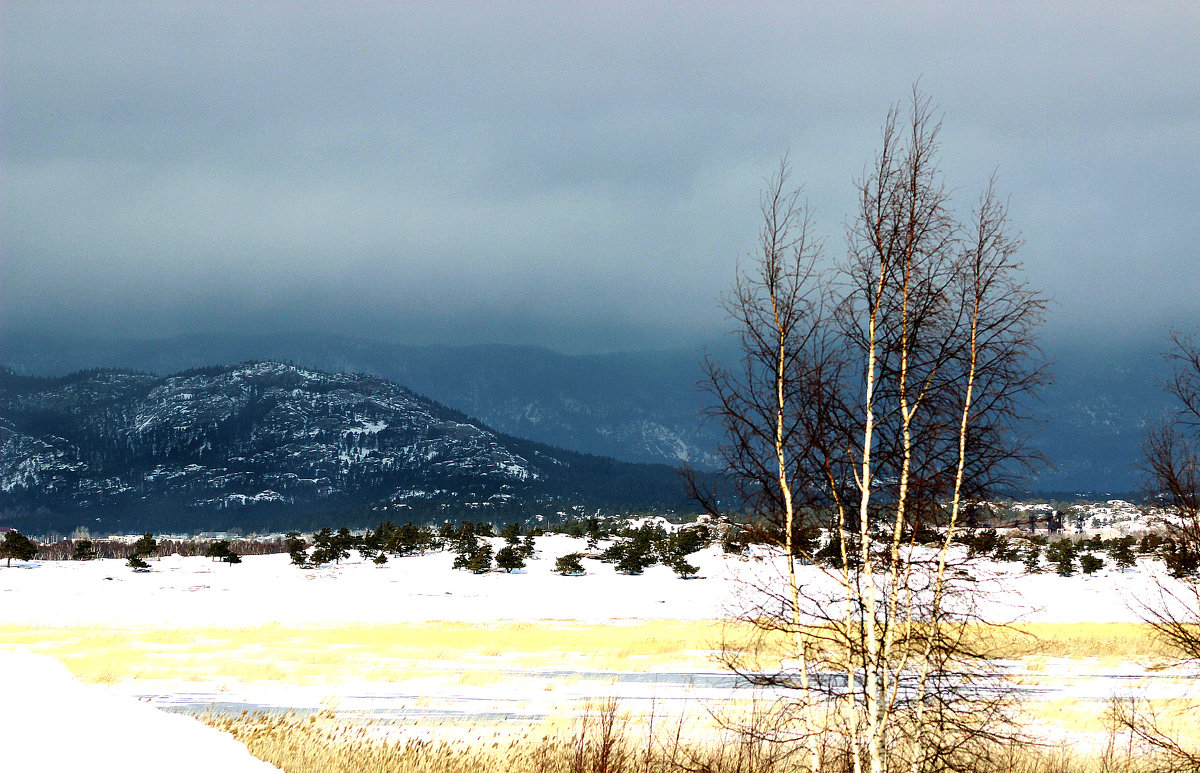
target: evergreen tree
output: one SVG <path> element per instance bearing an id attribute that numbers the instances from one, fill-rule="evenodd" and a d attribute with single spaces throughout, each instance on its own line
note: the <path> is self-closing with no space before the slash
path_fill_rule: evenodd
<path id="1" fill-rule="evenodd" d="M 1081 556 L 1080 563 L 1083 573 L 1087 575 L 1093 574 L 1104 566 L 1103 560 L 1089 553 Z"/>
<path id="2" fill-rule="evenodd" d="M 140 557 L 150 556 L 157 550 L 157 543 L 151 533 L 146 533 L 134 543 L 133 548 L 134 555 Z"/>
<path id="3" fill-rule="evenodd" d="M 681 554 L 676 554 L 668 563 L 671 569 L 682 579 L 692 579 L 698 574 L 699 568 L 687 562 L 685 555 Z"/>
<path id="4" fill-rule="evenodd" d="M 554 571 L 564 576 L 583 576 L 586 572 L 581 562 L 582 554 L 578 553 L 571 553 L 560 557 L 556 561 Z"/>
<path id="5" fill-rule="evenodd" d="M 307 543 L 295 532 L 290 532 L 285 536 L 284 547 L 289 556 L 292 564 L 302 567 L 308 566 Z"/>
<path id="6" fill-rule="evenodd" d="M 378 533 L 367 530 L 362 536 L 358 538 L 355 547 L 362 559 L 373 559 L 379 554 L 382 549 L 382 542 Z"/>
<path id="7" fill-rule="evenodd" d="M 520 552 L 523 558 L 527 559 L 533 557 L 536 551 L 534 534 L 530 533 L 525 536 L 520 548 Z"/>
<path id="8" fill-rule="evenodd" d="M 456 552 L 460 552 L 473 550 L 478 542 L 475 523 L 464 520 L 453 536 L 454 548 Z"/>
<path id="9" fill-rule="evenodd" d="M 0 558 L 7 559 L 7 566 L 11 568 L 11 562 L 13 558 L 23 561 L 27 561 L 33 558 L 39 551 L 39 546 L 27 537 L 18 531 L 9 531 L 4 536 L 4 540 L 0 544 Z"/>
<path id="10" fill-rule="evenodd" d="M 225 558 L 230 552 L 230 540 L 220 540 L 211 544 L 206 550 L 204 555 L 215 560 L 225 560 Z"/>
<path id="11" fill-rule="evenodd" d="M 519 547 L 512 545 L 506 545 L 499 550 L 495 556 L 496 566 L 507 573 L 510 573 L 515 570 L 524 568 L 526 564 L 525 559 Z"/>
<path id="12" fill-rule="evenodd" d="M 1171 577 L 1179 579 L 1193 577 L 1200 573 L 1200 554 L 1193 550 L 1183 540 L 1177 541 L 1169 536 L 1159 544 L 1159 554 L 1163 560 Z"/>
<path id="13" fill-rule="evenodd" d="M 1068 577 L 1074 574 L 1075 547 L 1068 539 L 1061 539 L 1047 546 L 1046 556 L 1048 561 L 1055 565 L 1056 572 L 1059 576 Z"/>
<path id="14" fill-rule="evenodd" d="M 352 534 L 347 526 L 341 526 L 334 537 L 333 543 L 335 548 L 335 562 L 340 563 L 341 558 L 350 558 L 350 550 L 358 548 L 361 544 L 361 539 Z"/>
<path id="15" fill-rule="evenodd" d="M 1136 566 L 1136 557 L 1133 551 L 1135 541 L 1133 537 L 1129 536 L 1125 536 L 1111 542 L 1109 546 L 1109 553 L 1118 569 L 1125 571 Z"/>
<path id="16" fill-rule="evenodd" d="M 469 556 L 466 568 L 474 574 L 482 574 L 492 571 L 493 549 L 490 543 L 483 540 Z"/>
<path id="17" fill-rule="evenodd" d="M 655 560 L 651 552 L 642 550 L 636 545 L 630 545 L 628 549 L 623 552 L 616 564 L 616 570 L 622 574 L 633 575 L 641 575 L 645 569 L 654 564 Z"/>
<path id="18" fill-rule="evenodd" d="M 1040 546 L 1037 544 L 1030 544 L 1023 562 L 1024 568 L 1026 572 L 1031 574 L 1040 572 Z"/>
<path id="19" fill-rule="evenodd" d="M 339 563 L 342 559 L 350 557 L 350 548 L 355 540 L 346 527 L 342 527 L 336 535 L 327 527 L 314 534 L 314 550 L 309 560 L 312 565 L 319 566 L 330 562 Z"/>
<path id="20" fill-rule="evenodd" d="M 138 555 L 134 554 L 129 557 L 127 561 L 127 566 L 128 566 L 136 571 L 146 571 L 150 569 L 149 564 Z"/>
<path id="21" fill-rule="evenodd" d="M 221 540 L 211 544 L 205 552 L 205 556 L 227 563 L 231 565 L 241 563 L 241 557 L 231 549 L 231 544 L 229 540 Z"/>
<path id="22" fill-rule="evenodd" d="M 71 560 L 82 561 L 92 560 L 96 558 L 96 552 L 93 541 L 86 539 L 82 539 L 74 542 L 74 552 Z"/>

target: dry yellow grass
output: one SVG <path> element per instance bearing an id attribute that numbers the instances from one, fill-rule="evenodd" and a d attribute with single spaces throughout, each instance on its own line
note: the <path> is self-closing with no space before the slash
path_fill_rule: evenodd
<path id="1" fill-rule="evenodd" d="M 1028 623 L 992 629 L 990 635 L 997 650 L 1011 653 L 1017 657 L 1042 656 L 1073 659 L 1097 659 L 1104 662 L 1149 661 L 1169 661 L 1177 657 L 1177 653 L 1154 637 L 1150 626 L 1142 623 Z"/>
<path id="2" fill-rule="evenodd" d="M 113 629 L 97 627 L 40 628 L 0 625 L 0 645 L 17 645 L 57 657 L 84 681 L 107 682 L 136 679 L 231 680 L 245 682 L 326 683 L 346 680 L 393 681 L 440 673 L 450 666 L 457 671 L 489 671 L 501 668 L 641 671 L 712 667 L 712 652 L 726 639 L 736 640 L 742 632 L 737 625 L 716 621 L 654 621 L 608 625 L 553 621 L 488 625 L 461 623 L 425 623 L 331 627 L 260 626 L 245 628 L 147 628 Z M 1128 661 L 1167 662 L 1173 654 L 1152 637 L 1147 625 L 1127 623 L 1032 624 L 987 630 L 993 649 L 1023 660 L 1034 671 L 1049 658 L 1096 659 L 1105 663 Z M 760 643 L 764 660 L 776 657 L 787 644 L 781 635 Z"/>
<path id="3" fill-rule="evenodd" d="M 727 725 L 691 732 L 674 725 L 648 727 L 645 718 L 622 715 L 611 702 L 571 723 L 556 722 L 440 740 L 405 733 L 406 729 L 368 724 L 347 724 L 328 712 L 316 715 L 208 714 L 199 719 L 241 740 L 253 754 L 291 773 L 470 773 L 485 770 L 496 773 L 640 773 L 675 771 L 705 771 L 709 773 L 770 773 L 799 770 L 798 744 L 764 741 L 774 734 L 770 715 L 757 715 L 761 723 L 737 731 Z M 1150 771 L 1162 769 L 1164 760 L 1110 725 L 1098 726 L 1097 742 L 1085 750 L 1070 742 L 1054 744 L 998 743 L 970 769 L 978 773 L 1079 773 L 1083 771 Z M 829 773 L 848 773 L 849 760 L 835 733 L 825 744 L 821 769 Z M 1188 738 L 1194 742 L 1194 727 Z"/>
<path id="4" fill-rule="evenodd" d="M 789 768 L 772 759 L 766 744 L 754 739 L 735 739 L 730 734 L 711 730 L 706 740 L 687 739 L 673 727 L 651 736 L 641 718 L 635 719 L 621 713 L 614 702 L 592 708 L 580 721 L 533 724 L 513 729 L 482 731 L 441 741 L 404 733 L 405 729 L 373 724 L 347 725 L 330 712 L 312 715 L 206 714 L 199 719 L 241 740 L 254 755 L 292 773 L 474 773 L 485 770 L 495 773 L 641 773 L 703 769 L 717 773 L 768 773 Z"/>
<path id="5" fill-rule="evenodd" d="M 650 621 L 635 624 L 591 625 L 548 621 L 540 624 L 512 623 L 483 626 L 464 623 L 426 623 L 332 627 L 291 627 L 269 625 L 247 628 L 111 629 L 94 627 L 42 628 L 0 625 L 0 644 L 16 645 L 55 656 L 84 681 L 152 679 L 267 681 L 307 684 L 346 680 L 391 681 L 438 673 L 446 668 L 487 671 L 500 667 L 640 671 L 658 668 L 711 667 L 709 650 L 720 637 L 720 623 L 700 621 Z"/>

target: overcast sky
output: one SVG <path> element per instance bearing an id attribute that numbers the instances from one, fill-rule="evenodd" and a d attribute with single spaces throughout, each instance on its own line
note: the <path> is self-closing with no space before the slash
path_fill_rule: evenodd
<path id="1" fill-rule="evenodd" d="M 714 339 L 727 326 L 716 304 L 733 279 L 734 261 L 754 245 L 759 189 L 787 151 L 832 258 L 839 254 L 854 181 L 878 145 L 879 127 L 890 104 L 905 99 L 915 80 L 944 113 L 941 167 L 966 208 L 994 171 L 1025 244 L 1021 254 L 1030 280 L 1055 300 L 1048 336 L 1084 338 L 1197 323 L 1200 311 L 1200 3 L 850 3 L 552 3 L 76 3 L 5 0 L 0 7 L 0 322 L 6 331 L 146 337 L 192 332 L 326 330 L 395 341 L 535 343 L 566 351 L 662 347 Z"/>

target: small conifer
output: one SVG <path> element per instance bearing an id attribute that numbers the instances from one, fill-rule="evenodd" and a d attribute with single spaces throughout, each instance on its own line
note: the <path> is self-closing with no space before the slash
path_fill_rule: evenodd
<path id="1" fill-rule="evenodd" d="M 586 572 L 581 562 L 582 554 L 578 553 L 572 553 L 559 557 L 556 561 L 554 571 L 555 572 L 564 576 L 583 576 Z"/>

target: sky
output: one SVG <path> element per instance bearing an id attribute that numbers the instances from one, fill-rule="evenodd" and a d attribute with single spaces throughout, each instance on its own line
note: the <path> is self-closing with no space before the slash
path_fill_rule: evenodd
<path id="1" fill-rule="evenodd" d="M 1028 280 L 1053 300 L 1045 336 L 1051 340 L 1109 340 L 1200 323 L 1200 3 L 1082 3 L 584 3 L 6 2 L 0 5 L 0 333 L 145 338 L 194 333 L 324 331 L 405 343 L 533 343 L 568 352 L 663 348 L 711 341 L 730 327 L 718 304 L 757 236 L 759 192 L 786 152 L 830 261 L 840 258 L 856 180 L 878 147 L 883 116 L 918 85 L 943 114 L 940 166 L 964 214 L 992 174 L 1008 202 Z"/>

